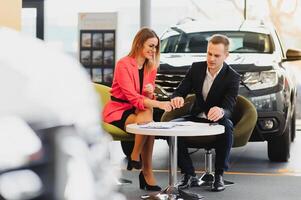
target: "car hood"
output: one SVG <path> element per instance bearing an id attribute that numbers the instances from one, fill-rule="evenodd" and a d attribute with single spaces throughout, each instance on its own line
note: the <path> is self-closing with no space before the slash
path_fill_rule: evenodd
<path id="1" fill-rule="evenodd" d="M 226 63 L 236 66 L 239 65 L 254 65 L 260 67 L 272 66 L 276 61 L 274 54 L 256 54 L 252 53 L 239 54 L 233 53 L 229 55 L 230 56 L 226 59 Z M 206 59 L 206 54 L 202 54 L 182 53 L 184 54 L 178 53 L 162 53 L 161 56 L 161 64 L 169 65 L 174 67 L 178 67 L 189 66 L 194 62 L 205 61 Z"/>

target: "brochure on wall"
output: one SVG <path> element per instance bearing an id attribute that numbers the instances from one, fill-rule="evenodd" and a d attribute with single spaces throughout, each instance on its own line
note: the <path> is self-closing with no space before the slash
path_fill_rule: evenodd
<path id="1" fill-rule="evenodd" d="M 101 83 L 106 85 L 111 86 L 112 80 L 112 75 L 114 70 L 116 53 L 116 40 L 117 18 L 117 12 L 111 12 L 109 13 L 79 13 L 78 23 L 79 31 L 79 60 L 86 69 L 90 69 L 91 74 L 91 78 L 93 82 Z"/>

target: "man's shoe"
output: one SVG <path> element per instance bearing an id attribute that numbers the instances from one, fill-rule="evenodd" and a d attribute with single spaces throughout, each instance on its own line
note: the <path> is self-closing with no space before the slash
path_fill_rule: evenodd
<path id="1" fill-rule="evenodd" d="M 197 177 L 198 176 L 193 176 L 188 174 L 184 174 L 181 181 L 179 182 L 178 187 L 180 189 L 185 189 L 191 187 L 195 187 L 199 186 L 199 181 Z"/>
<path id="2" fill-rule="evenodd" d="M 218 192 L 221 191 L 225 190 L 225 187 L 223 177 L 224 176 L 216 174 L 214 178 L 214 181 L 212 185 L 212 191 Z"/>

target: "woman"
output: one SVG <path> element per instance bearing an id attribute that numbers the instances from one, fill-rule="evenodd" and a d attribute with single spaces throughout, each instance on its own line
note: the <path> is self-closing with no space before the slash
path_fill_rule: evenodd
<path id="1" fill-rule="evenodd" d="M 127 124 L 136 123 L 143 123 L 153 121 L 153 107 L 168 111 L 172 109 L 170 102 L 160 102 L 155 100 L 154 91 L 157 68 L 159 64 L 160 48 L 159 39 L 155 32 L 148 28 L 142 28 L 136 35 L 133 41 L 131 50 L 128 56 L 120 59 L 117 63 L 115 70 L 111 93 L 111 100 L 104 108 L 103 113 L 104 121 L 114 125 L 124 130 Z M 158 191 L 162 189 L 156 185 L 156 181 L 152 169 L 152 156 L 154 140 L 154 136 L 149 136 L 136 134 L 134 147 L 128 162 L 128 170 L 135 169 L 142 169 L 139 176 L 140 188 L 150 190 Z"/>

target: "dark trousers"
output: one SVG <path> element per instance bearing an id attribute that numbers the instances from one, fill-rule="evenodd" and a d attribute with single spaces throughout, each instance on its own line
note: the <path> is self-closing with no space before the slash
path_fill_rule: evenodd
<path id="1" fill-rule="evenodd" d="M 218 173 L 223 173 L 223 171 L 227 170 L 229 166 L 229 158 L 230 152 L 233 142 L 233 125 L 232 121 L 226 118 L 223 118 L 218 121 L 218 124 L 223 125 L 225 128 L 225 133 L 222 134 L 217 136 L 217 139 L 213 142 L 212 146 L 215 150 L 216 155 L 215 162 L 215 172 Z M 189 174 L 194 176 L 195 174 L 195 170 L 191 159 L 188 150 L 189 144 L 186 143 L 185 138 L 186 137 L 179 137 L 178 140 L 178 165 L 181 170 L 181 173 L 184 173 Z M 210 121 L 209 120 L 197 118 L 193 116 L 184 116 L 184 117 L 173 120 L 174 121 L 188 121 L 201 122 L 210 123 Z"/>

